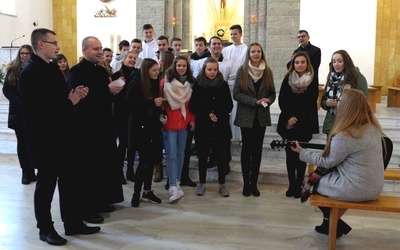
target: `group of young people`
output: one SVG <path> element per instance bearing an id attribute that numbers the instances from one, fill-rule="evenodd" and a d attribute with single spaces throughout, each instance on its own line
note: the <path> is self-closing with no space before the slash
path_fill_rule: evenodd
<path id="1" fill-rule="evenodd" d="M 276 94 L 272 71 L 268 65 L 263 47 L 257 43 L 246 45 L 241 42 L 242 30 L 239 24 L 230 27 L 233 44 L 223 49 L 222 39 L 215 35 L 207 41 L 203 36 L 195 39 L 196 52 L 189 57 L 170 50 L 167 36 L 159 36 L 159 43 L 155 42 L 153 26 L 146 24 L 143 28 L 144 41 L 134 38 L 131 44 L 121 43 L 119 49 L 124 52 L 112 60 L 112 51 L 102 48 L 101 41 L 92 35 L 82 40 L 83 59 L 70 69 L 66 64 L 66 58 L 60 55 L 55 33 L 47 29 L 36 29 L 31 34 L 31 46 L 22 46 L 16 59 L 10 64 L 2 91 L 10 101 L 9 127 L 15 130 L 18 140 L 18 155 L 23 173 L 22 182 L 26 184 L 37 179 L 34 204 L 40 239 L 52 245 L 62 245 L 67 242 L 54 229 L 50 211 L 51 202 L 57 181 L 59 186 L 61 213 L 66 235 L 97 233 L 101 227 L 89 227 L 83 222 L 100 223 L 105 219 L 99 214 L 114 211 L 112 204 L 123 201 L 121 177 L 125 156 L 129 157 L 126 178 L 135 182 L 131 205 L 137 208 L 142 200 L 160 204 L 162 200 L 153 193 L 152 181 L 162 181 L 163 147 L 165 151 L 168 177 L 169 202 L 174 203 L 184 196 L 181 184 L 197 186 L 196 195 L 203 196 L 206 190 L 207 164 L 211 156 L 217 162 L 219 190 L 222 197 L 230 197 L 225 178 L 229 168 L 231 140 L 242 140 L 241 167 L 243 178 L 242 195 L 259 197 L 260 192 L 257 186 L 266 126 L 271 126 L 270 106 L 275 102 Z M 383 133 L 367 102 L 367 83 L 345 50 L 340 50 L 333 53 L 321 105 L 327 112 L 322 131 L 327 134 L 327 146 L 322 153 L 304 149 L 297 143 L 295 147 L 286 147 L 286 161 L 289 183 L 286 196 L 300 198 L 305 192 L 304 177 L 307 162 L 328 169 L 312 190 L 333 198 L 352 201 L 375 199 L 383 191 L 383 163 L 377 155 L 382 155 L 381 140 Z M 277 131 L 283 139 L 307 142 L 319 131 L 317 108 L 318 88 L 318 72 L 322 50 L 310 44 L 307 30 L 300 30 L 297 35 L 300 46 L 294 51 L 278 95 L 278 102 L 281 109 Z M 199 186 L 190 180 L 188 170 L 191 143 L 194 136 L 198 158 Z M 322 208 L 324 219 L 322 225 L 315 228 L 317 232 L 328 234 L 329 209 Z M 337 235 L 347 234 L 351 229 L 345 222 L 340 221 Z M 181 49 L 181 39 L 172 39 L 176 52 Z M 136 150 L 139 154 L 139 163 L 135 171 L 133 166 Z M 49 97 L 52 108 L 58 110 L 57 114 L 49 115 Z M 51 62 L 55 57 L 58 65 Z"/>
<path id="2" fill-rule="evenodd" d="M 357 202 L 376 199 L 383 190 L 383 173 L 384 169 L 382 152 L 386 150 L 383 132 L 368 102 L 368 86 L 365 78 L 345 50 L 338 50 L 333 53 L 329 65 L 329 71 L 325 83 L 325 90 L 321 100 L 321 106 L 326 112 L 323 124 L 322 132 L 327 135 L 327 143 L 322 153 L 312 149 L 303 149 L 298 142 L 308 142 L 312 139 L 312 135 L 319 133 L 319 126 L 317 109 L 318 87 L 318 70 L 321 60 L 321 50 L 309 42 L 310 36 L 306 30 L 301 30 L 296 34 L 300 45 L 294 52 L 291 60 L 287 65 L 288 69 L 281 86 L 278 101 L 281 112 L 278 123 L 277 131 L 285 140 L 296 141 L 294 146 L 289 145 L 285 148 L 289 187 L 286 193 L 287 197 L 301 198 L 301 202 L 305 202 L 311 193 L 319 193 L 334 199 Z M 330 209 L 325 207 L 319 207 L 323 214 L 323 223 L 315 228 L 317 232 L 329 235 L 329 217 Z M 351 227 L 341 219 L 338 221 L 337 238 L 351 231 Z M 306 163 L 315 165 L 319 167 L 304 181 Z"/>

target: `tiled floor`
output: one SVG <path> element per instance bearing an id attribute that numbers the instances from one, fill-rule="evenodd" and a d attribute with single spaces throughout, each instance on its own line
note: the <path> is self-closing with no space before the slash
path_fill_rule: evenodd
<path id="1" fill-rule="evenodd" d="M 207 183 L 205 196 L 201 197 L 195 196 L 195 188 L 184 187 L 185 196 L 175 205 L 167 203 L 167 192 L 164 188 L 165 181 L 153 185 L 155 192 L 163 200 L 162 204 L 141 203 L 140 208 L 132 208 L 129 204 L 133 188 L 133 183 L 124 184 L 125 201 L 116 205 L 117 211 L 105 215 L 105 222 L 100 233 L 87 236 L 65 236 L 60 218 L 57 192 L 55 196 L 52 209 L 56 228 L 61 235 L 67 238 L 68 244 L 62 247 L 53 247 L 39 240 L 33 210 L 33 195 L 35 184 L 20 185 L 20 169 L 16 163 L 0 163 L 0 249 L 5 250 L 27 249 L 31 250 L 44 249 L 209 249 L 327 249 L 327 236 L 314 232 L 314 226 L 321 223 L 321 212 L 307 203 L 301 204 L 299 200 L 285 197 L 286 185 L 259 184 L 261 196 L 257 198 L 241 196 L 241 182 L 228 180 L 227 185 L 232 195 L 228 198 L 223 198 L 219 195 L 216 182 Z M 350 210 L 342 218 L 354 228 L 349 234 L 337 240 L 337 249 L 400 249 L 400 214 Z M 385 194 L 400 194 L 400 183 L 386 182 L 385 187 Z"/>

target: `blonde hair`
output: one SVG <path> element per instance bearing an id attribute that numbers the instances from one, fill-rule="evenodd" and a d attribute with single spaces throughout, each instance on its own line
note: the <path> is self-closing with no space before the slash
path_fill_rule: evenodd
<path id="1" fill-rule="evenodd" d="M 332 137 L 341 132 L 344 132 L 350 136 L 354 138 L 360 138 L 364 135 L 367 124 L 371 124 L 378 128 L 380 132 L 382 137 L 384 136 L 381 127 L 372 110 L 363 92 L 357 89 L 348 88 L 343 90 L 337 110 L 336 118 L 335 118 L 333 126 L 328 136 L 328 141 L 326 146 L 321 156 L 328 156 L 330 151 L 331 141 Z"/>

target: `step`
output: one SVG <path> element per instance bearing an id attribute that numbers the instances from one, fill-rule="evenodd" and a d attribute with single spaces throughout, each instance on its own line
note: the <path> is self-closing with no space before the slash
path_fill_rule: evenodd
<path id="1" fill-rule="evenodd" d="M 264 139 L 263 154 L 260 171 L 260 182 L 266 183 L 283 184 L 287 184 L 286 159 L 286 155 L 284 150 L 275 150 L 271 149 L 270 144 L 273 140 L 281 139 L 276 130 L 277 123 L 280 111 L 278 106 L 275 104 L 271 106 L 271 112 L 272 126 L 267 127 Z M 400 160 L 400 118 L 398 114 L 400 114 L 400 108 L 387 108 L 385 102 L 377 105 L 377 111 L 376 115 L 384 131 L 392 140 L 394 144 L 394 149 L 391 160 L 387 169 L 395 169 L 399 168 Z M 18 163 L 18 159 L 16 153 L 16 138 L 13 130 L 7 128 L 8 106 L 8 100 L 0 99 L 0 162 L 9 162 Z M 227 180 L 242 181 L 240 161 L 240 154 L 241 148 L 239 142 L 232 142 L 232 150 L 231 173 L 227 176 Z M 190 166 L 190 176 L 198 180 L 197 157 L 192 156 Z M 326 135 L 321 133 L 313 136 L 311 143 L 326 144 Z M 208 170 L 208 178 L 212 180 L 217 180 L 217 173 L 216 168 Z M 320 131 L 322 131 L 322 124 L 326 111 L 320 109 L 318 113 L 319 117 Z"/>

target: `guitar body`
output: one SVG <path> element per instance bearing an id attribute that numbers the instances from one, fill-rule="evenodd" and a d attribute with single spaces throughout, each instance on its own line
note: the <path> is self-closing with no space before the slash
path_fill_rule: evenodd
<path id="1" fill-rule="evenodd" d="M 385 136 L 384 136 L 382 141 L 383 151 L 383 156 L 384 168 L 386 169 L 390 161 L 393 149 L 393 143 L 389 137 Z M 292 146 L 296 146 L 295 141 L 285 140 L 273 140 L 270 144 L 271 148 L 274 149 L 278 149 Z M 322 150 L 326 147 L 325 146 L 324 144 L 318 144 L 303 142 L 298 142 L 301 147 L 306 148 L 317 149 Z"/>

